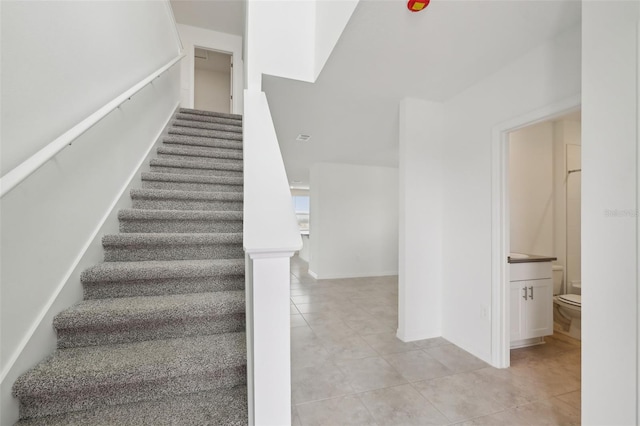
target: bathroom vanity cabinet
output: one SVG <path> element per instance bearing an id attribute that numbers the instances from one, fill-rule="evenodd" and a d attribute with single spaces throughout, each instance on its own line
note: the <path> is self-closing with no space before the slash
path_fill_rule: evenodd
<path id="1" fill-rule="evenodd" d="M 539 343 L 542 337 L 553 334 L 553 290 L 552 267 L 551 262 L 536 262 L 510 263 L 510 335 L 512 348 L 526 346 Z"/>

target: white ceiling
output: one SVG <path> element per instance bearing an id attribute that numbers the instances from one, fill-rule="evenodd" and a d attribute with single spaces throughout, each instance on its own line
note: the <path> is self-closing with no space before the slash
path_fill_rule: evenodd
<path id="1" fill-rule="evenodd" d="M 407 96 L 438 101 L 446 100 L 496 71 L 538 45 L 581 22 L 581 3 L 575 0 L 532 1 L 514 0 L 434 0 L 426 10 L 418 13 L 409 13 L 404 0 L 361 0 L 317 82 L 313 84 L 269 76 L 263 78 L 263 89 L 267 94 L 289 179 L 297 186 L 308 185 L 309 168 L 315 162 L 321 161 L 388 166 L 398 166 L 398 106 L 400 99 Z M 295 138 L 300 133 L 312 135 L 310 142 L 296 142 Z"/>
<path id="2" fill-rule="evenodd" d="M 171 0 L 170 2 L 177 22 L 182 24 L 194 26 L 225 33 L 243 36 L 245 23 L 245 0 Z"/>

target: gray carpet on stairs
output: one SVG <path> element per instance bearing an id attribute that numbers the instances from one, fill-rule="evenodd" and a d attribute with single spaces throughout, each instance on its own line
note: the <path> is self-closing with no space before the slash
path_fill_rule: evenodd
<path id="1" fill-rule="evenodd" d="M 81 276 L 85 300 L 58 314 L 54 320 L 59 349 L 42 362 L 19 377 L 12 390 L 20 405 L 20 425 L 205 425 L 247 425 L 246 351 L 244 277 L 244 253 L 242 245 L 243 180 L 242 175 L 242 117 L 181 108 L 176 114 L 155 159 L 150 161 L 151 171 L 142 174 L 142 188 L 131 190 L 133 208 L 118 211 L 121 233 L 102 237 L 106 261 L 86 269 Z"/>

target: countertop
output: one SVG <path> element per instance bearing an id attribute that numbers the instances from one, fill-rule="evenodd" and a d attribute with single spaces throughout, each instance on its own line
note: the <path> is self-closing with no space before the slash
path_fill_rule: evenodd
<path id="1" fill-rule="evenodd" d="M 508 258 L 508 263 L 521 263 L 544 262 L 549 262 L 557 260 L 557 257 L 546 256 L 525 254 L 519 253 L 512 253 Z"/>

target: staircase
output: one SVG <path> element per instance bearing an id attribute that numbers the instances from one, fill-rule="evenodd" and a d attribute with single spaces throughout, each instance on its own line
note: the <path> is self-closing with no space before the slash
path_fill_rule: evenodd
<path id="1" fill-rule="evenodd" d="M 119 211 L 120 233 L 103 237 L 104 261 L 83 272 L 84 301 L 55 316 L 54 325 L 58 337 L 58 348 L 51 356 L 18 378 L 12 392 L 20 401 L 20 425 L 238 425 L 247 423 L 244 261 L 242 238 L 243 178 L 242 176 L 242 116 L 180 109 L 149 167 L 151 171 L 142 174 L 142 188 L 131 190 L 132 208 Z"/>

